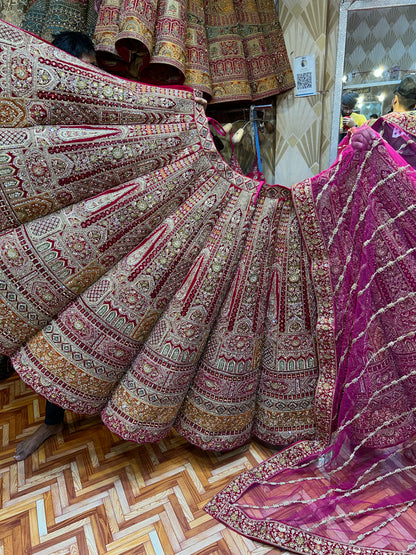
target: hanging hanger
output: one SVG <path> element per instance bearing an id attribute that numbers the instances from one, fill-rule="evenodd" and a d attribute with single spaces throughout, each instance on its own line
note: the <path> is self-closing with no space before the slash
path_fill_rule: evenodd
<path id="1" fill-rule="evenodd" d="M 258 118 L 257 113 L 259 111 L 263 111 L 273 107 L 270 103 L 265 105 L 252 105 L 250 108 L 250 119 L 253 123 L 253 137 L 257 160 L 257 166 L 260 173 L 262 174 L 262 164 L 261 157 L 259 136 L 258 127 L 257 123 L 259 120 L 264 122 L 264 118 Z"/>
<path id="2" fill-rule="evenodd" d="M 258 119 L 242 120 L 238 120 L 234 122 L 222 125 L 222 129 L 226 132 L 226 135 L 230 134 L 233 128 L 233 125 L 237 123 L 243 123 L 244 125 L 238 129 L 235 133 L 233 132 L 230 139 L 233 144 L 238 144 L 241 140 L 244 134 L 246 127 L 251 124 L 258 123 L 265 123 L 269 121 L 262 118 L 256 118 Z M 272 130 L 268 132 L 272 132 Z"/>

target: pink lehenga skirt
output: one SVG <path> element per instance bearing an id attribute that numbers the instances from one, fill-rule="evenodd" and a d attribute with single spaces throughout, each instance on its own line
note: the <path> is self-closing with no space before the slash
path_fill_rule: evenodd
<path id="1" fill-rule="evenodd" d="M 318 369 L 315 332 L 317 314 L 314 287 L 307 254 L 288 188 L 265 186 L 232 170 L 216 151 L 203 108 L 190 88 L 159 88 L 113 77 L 64 53 L 4 22 L 0 28 L 2 50 L 1 81 L 1 153 L 0 318 L 1 352 L 12 357 L 13 364 L 24 381 L 53 403 L 83 414 L 99 414 L 110 430 L 131 441 L 151 442 L 163 439 L 172 427 L 202 449 L 227 450 L 242 445 L 253 436 L 275 445 L 286 445 L 303 438 L 313 438 L 316 434 L 313 401 Z"/>

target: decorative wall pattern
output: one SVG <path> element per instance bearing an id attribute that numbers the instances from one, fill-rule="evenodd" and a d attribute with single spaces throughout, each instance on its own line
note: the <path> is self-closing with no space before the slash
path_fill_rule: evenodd
<path id="1" fill-rule="evenodd" d="M 316 78 L 318 95 L 296 99 L 294 90 L 277 97 L 276 138 L 276 162 L 275 182 L 290 186 L 307 177 L 315 175 L 330 165 L 329 151 L 333 105 L 333 96 L 336 54 L 336 46 L 340 0 L 279 0 L 279 19 L 282 27 L 289 56 L 292 62 L 294 57 L 303 55 L 314 54 L 316 59 Z"/>

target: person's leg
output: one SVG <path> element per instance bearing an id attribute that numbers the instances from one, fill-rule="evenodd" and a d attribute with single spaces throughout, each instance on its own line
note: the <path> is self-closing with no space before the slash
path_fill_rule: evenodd
<path id="1" fill-rule="evenodd" d="M 50 437 L 62 431 L 65 409 L 46 401 L 46 410 L 44 423 L 40 425 L 38 429 L 18 444 L 16 450 L 14 457 L 18 461 L 23 460 L 36 451 L 43 442 Z"/>
<path id="2" fill-rule="evenodd" d="M 0 358 L 0 381 L 2 381 L 6 379 L 12 375 L 15 371 L 9 357 L 4 356 Z"/>

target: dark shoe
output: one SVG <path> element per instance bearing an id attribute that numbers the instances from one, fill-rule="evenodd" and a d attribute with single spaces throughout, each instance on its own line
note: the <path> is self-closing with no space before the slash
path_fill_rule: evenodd
<path id="1" fill-rule="evenodd" d="M 8 378 L 13 374 L 14 374 L 15 370 L 13 366 L 9 357 L 3 356 L 0 360 L 0 381 L 2 381 Z"/>

